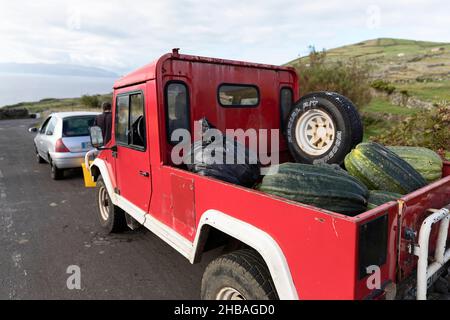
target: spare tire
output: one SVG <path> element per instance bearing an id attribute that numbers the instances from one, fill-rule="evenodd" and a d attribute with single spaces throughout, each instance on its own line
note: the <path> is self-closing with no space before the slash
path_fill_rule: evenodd
<path id="1" fill-rule="evenodd" d="M 311 164 L 325 163 L 342 165 L 347 154 L 357 145 L 362 141 L 363 135 L 363 128 L 361 120 L 356 107 L 350 100 L 336 93 L 330 92 L 319 92 L 309 94 L 303 97 L 293 106 L 288 119 L 286 134 L 290 151 L 296 162 Z"/>

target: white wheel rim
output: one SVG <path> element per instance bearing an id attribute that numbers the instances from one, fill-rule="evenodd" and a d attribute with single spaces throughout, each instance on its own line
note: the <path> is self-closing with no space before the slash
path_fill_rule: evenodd
<path id="1" fill-rule="evenodd" d="M 227 287 L 220 290 L 216 297 L 216 300 L 246 300 L 245 298 L 239 291 L 235 289 L 230 287 Z"/>
<path id="2" fill-rule="evenodd" d="M 310 110 L 304 113 L 298 121 L 295 130 L 296 139 L 299 146 L 305 153 L 315 156 L 319 156 L 324 154 L 329 151 L 335 141 L 336 133 L 335 126 L 333 121 L 329 114 L 321 110 L 314 109 L 316 110 Z"/>
<path id="3" fill-rule="evenodd" d="M 109 217 L 109 201 L 106 191 L 107 193 L 106 188 L 102 187 L 101 187 L 99 191 L 99 197 L 98 197 L 100 212 L 101 216 L 104 221 L 107 221 Z"/>

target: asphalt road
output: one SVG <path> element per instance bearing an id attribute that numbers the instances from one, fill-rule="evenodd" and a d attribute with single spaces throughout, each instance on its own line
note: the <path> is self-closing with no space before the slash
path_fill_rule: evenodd
<path id="1" fill-rule="evenodd" d="M 173 249 L 151 233 L 143 230 L 115 235 L 103 235 L 96 220 L 95 191 L 84 187 L 81 171 L 67 172 L 65 180 L 53 181 L 50 177 L 50 167 L 46 164 L 38 164 L 34 157 L 33 135 L 26 130 L 35 120 L 0 121 L 0 299 L 199 299 L 201 278 L 210 257 L 206 256 L 202 264 L 192 265 Z M 66 283 L 71 274 L 67 273 L 68 266 L 80 266 L 81 276 L 81 289 L 69 290 Z"/>

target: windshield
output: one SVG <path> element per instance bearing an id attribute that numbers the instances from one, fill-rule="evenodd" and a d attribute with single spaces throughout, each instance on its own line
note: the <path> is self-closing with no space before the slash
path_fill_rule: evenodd
<path id="1" fill-rule="evenodd" d="M 81 116 L 66 118 L 63 121 L 63 137 L 72 137 L 85 136 L 89 136 L 89 127 L 93 126 L 95 121 L 96 115 L 90 116 Z"/>

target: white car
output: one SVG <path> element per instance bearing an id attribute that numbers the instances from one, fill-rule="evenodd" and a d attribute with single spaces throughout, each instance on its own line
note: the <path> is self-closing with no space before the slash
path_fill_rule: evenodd
<path id="1" fill-rule="evenodd" d="M 85 154 L 92 149 L 90 141 L 89 128 L 94 125 L 95 117 L 101 113 L 95 112 L 63 112 L 52 114 L 45 120 L 40 128 L 30 128 L 30 132 L 38 132 L 34 140 L 37 161 L 40 163 L 48 162 L 51 166 L 51 177 L 56 180 L 60 179 L 64 177 L 64 169 L 75 168 L 81 167 Z"/>

